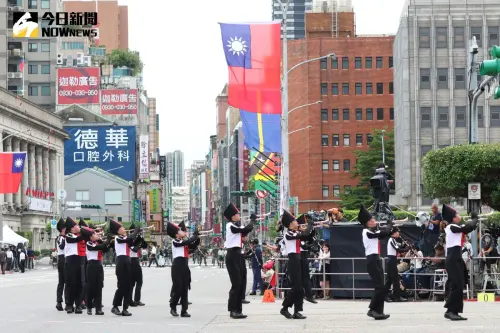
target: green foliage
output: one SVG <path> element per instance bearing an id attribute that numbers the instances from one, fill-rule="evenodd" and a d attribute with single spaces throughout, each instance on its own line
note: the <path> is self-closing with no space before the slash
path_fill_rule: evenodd
<path id="1" fill-rule="evenodd" d="M 135 76 L 141 73 L 144 65 L 139 56 L 136 52 L 129 50 L 125 50 L 118 49 L 112 50 L 108 57 L 109 61 L 115 68 L 124 66 L 131 69 L 133 76 Z"/>
<path id="2" fill-rule="evenodd" d="M 278 214 L 275 214 L 274 218 L 273 219 L 269 219 L 268 226 L 268 234 L 271 241 L 272 241 L 278 236 L 278 232 L 276 232 L 276 228 L 278 220 Z"/>
<path id="3" fill-rule="evenodd" d="M 365 186 L 360 186 L 353 188 L 347 193 L 341 193 L 341 201 L 342 199 L 341 205 L 343 209 L 354 210 L 359 209 L 360 205 L 364 205 L 366 207 L 370 207 L 373 203 L 373 197 L 369 188 Z"/>
<path id="4" fill-rule="evenodd" d="M 249 191 L 255 191 L 255 179 L 252 177 L 251 176 L 248 180 L 248 185 L 247 187 Z"/>
<path id="5" fill-rule="evenodd" d="M 401 220 L 406 218 L 410 221 L 412 221 L 416 218 L 413 216 L 417 213 L 413 212 L 393 211 L 394 214 L 396 218 L 396 220 Z M 359 206 L 358 209 L 352 210 L 344 210 L 344 216 L 347 220 L 348 221 L 357 221 L 357 217 L 359 212 Z"/>
<path id="6" fill-rule="evenodd" d="M 488 216 L 487 221 L 482 222 L 484 223 L 483 225 L 488 227 L 497 226 L 497 227 L 500 226 L 500 212 L 494 212 L 493 214 L 489 215 Z"/>
<path id="7" fill-rule="evenodd" d="M 500 144 L 475 144 L 473 145 L 464 145 L 452 146 L 436 150 L 432 150 L 427 153 L 423 159 L 423 182 L 426 195 L 433 198 L 451 197 L 456 198 L 467 198 L 468 192 L 468 182 L 477 182 L 481 183 L 481 196 L 482 204 L 487 205 L 496 210 L 500 210 Z"/>
<path id="8" fill-rule="evenodd" d="M 51 222 L 48 222 L 45 227 L 45 232 L 46 234 L 50 234 L 52 231 Z"/>
<path id="9" fill-rule="evenodd" d="M 34 243 L 33 238 L 33 232 L 29 231 L 17 231 L 16 233 L 21 236 L 27 239 L 30 245 L 33 246 Z"/>

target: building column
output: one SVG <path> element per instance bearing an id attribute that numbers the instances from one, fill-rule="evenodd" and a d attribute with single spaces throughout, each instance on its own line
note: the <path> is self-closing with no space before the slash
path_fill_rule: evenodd
<path id="1" fill-rule="evenodd" d="M 49 192 L 54 192 L 53 203 L 56 207 L 52 210 L 58 213 L 58 207 L 57 202 L 58 204 L 57 190 L 56 173 L 57 167 L 56 163 L 57 159 L 56 152 L 54 151 L 50 151 L 49 154 Z"/>
<path id="2" fill-rule="evenodd" d="M 36 182 L 36 186 L 35 186 L 38 191 L 43 190 L 43 179 L 42 158 L 42 147 L 36 145 L 35 150 L 35 162 L 36 160 L 35 167 L 35 172 L 36 176 L 35 178 Z"/>
<path id="3" fill-rule="evenodd" d="M 12 152 L 12 137 L 8 137 L 3 141 L 4 145 L 4 151 L 7 152 Z M 13 196 L 10 192 L 9 194 L 5 194 L 5 203 L 6 203 L 8 208 L 12 207 L 13 205 Z"/>
<path id="4" fill-rule="evenodd" d="M 29 173 L 29 165 L 30 161 L 28 149 L 28 144 L 26 141 L 22 140 L 20 144 L 20 150 L 24 152 L 27 152 L 27 156 L 25 162 L 25 166 L 23 172 L 22 180 L 21 185 L 21 192 L 22 198 L 21 205 L 25 205 L 27 204 L 29 199 L 26 193 L 27 188 L 29 188 L 29 179 L 28 181 Z"/>
<path id="5" fill-rule="evenodd" d="M 43 148 L 42 153 L 42 177 L 43 181 L 42 188 L 41 190 L 45 192 L 49 192 L 50 177 L 49 176 L 49 150 L 45 148 Z"/>
<path id="6" fill-rule="evenodd" d="M 21 200 L 23 191 L 25 191 L 25 190 L 21 184 L 18 190 L 18 192 L 13 195 L 13 201 L 15 208 L 19 208 L 21 205 Z M 20 139 L 16 138 L 15 138 L 12 139 L 12 143 L 13 151 L 16 152 L 20 152 Z M 24 174 L 24 169 L 23 171 Z M 24 164 L 23 167 L 24 168 Z"/>
<path id="7" fill-rule="evenodd" d="M 30 191 L 35 189 L 36 185 L 36 166 L 35 149 L 35 145 L 29 142 L 28 147 L 28 155 L 29 159 L 28 170 L 28 181 L 30 189 Z"/>

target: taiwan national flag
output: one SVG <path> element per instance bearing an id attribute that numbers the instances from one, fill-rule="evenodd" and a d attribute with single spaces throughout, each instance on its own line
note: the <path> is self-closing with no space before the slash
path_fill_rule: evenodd
<path id="1" fill-rule="evenodd" d="M 270 114 L 281 114 L 281 108 L 281 25 L 278 21 L 273 23 L 251 24 L 229 24 L 221 23 L 222 42 L 229 72 L 228 95 L 228 104 L 236 108 L 251 112 Z"/>
<path id="2" fill-rule="evenodd" d="M 26 152 L 0 152 L 0 194 L 17 193 L 21 182 L 26 158 Z"/>

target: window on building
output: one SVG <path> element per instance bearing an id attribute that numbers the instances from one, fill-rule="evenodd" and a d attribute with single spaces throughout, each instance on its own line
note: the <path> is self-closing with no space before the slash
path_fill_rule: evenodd
<path id="1" fill-rule="evenodd" d="M 350 146 L 350 134 L 344 134 L 343 137 L 343 145 L 346 146 Z"/>
<path id="2" fill-rule="evenodd" d="M 332 95 L 339 95 L 339 88 L 338 83 L 332 83 L 331 90 Z"/>
<path id="3" fill-rule="evenodd" d="M 355 112 L 355 116 L 357 121 L 363 120 L 363 112 L 361 108 L 356 108 Z"/>
<path id="4" fill-rule="evenodd" d="M 337 109 L 332 109 L 332 120 L 337 121 L 339 120 L 339 110 Z"/>
<path id="5" fill-rule="evenodd" d="M 466 107 L 464 106 L 455 106 L 455 127 L 466 127 Z"/>
<path id="6" fill-rule="evenodd" d="M 328 121 L 328 110 L 326 109 L 321 109 L 321 120 L 324 121 Z"/>
<path id="7" fill-rule="evenodd" d="M 480 47 L 482 47 L 482 37 L 481 39 L 482 33 L 482 27 L 480 26 L 478 27 L 471 27 L 471 37 L 475 37 L 476 39 L 477 45 Z"/>
<path id="8" fill-rule="evenodd" d="M 500 106 L 492 106 L 490 105 L 491 120 L 490 121 L 490 127 L 500 127 Z"/>
<path id="9" fill-rule="evenodd" d="M 326 96 L 328 94 L 327 89 L 328 89 L 327 87 L 327 83 L 321 83 L 321 95 Z"/>
<path id="10" fill-rule="evenodd" d="M 362 67 L 362 58 L 360 57 L 355 57 L 355 69 L 361 69 Z"/>
<path id="11" fill-rule="evenodd" d="M 38 43 L 28 43 L 28 52 L 37 52 L 38 50 Z"/>
<path id="12" fill-rule="evenodd" d="M 373 84 L 371 82 L 367 82 L 366 85 L 366 94 L 373 94 Z"/>
<path id="13" fill-rule="evenodd" d="M 37 0 L 28 0 L 28 9 L 37 9 Z"/>
<path id="14" fill-rule="evenodd" d="M 432 151 L 432 145 L 422 145 L 421 148 L 421 157 L 424 157 L 431 149 Z"/>
<path id="15" fill-rule="evenodd" d="M 383 57 L 376 57 L 376 68 L 383 68 Z"/>
<path id="16" fill-rule="evenodd" d="M 356 134 L 356 146 L 362 146 L 363 144 L 363 134 Z"/>
<path id="17" fill-rule="evenodd" d="M 491 26 L 493 27 L 488 27 L 488 47 L 491 47 L 499 44 L 499 27 L 497 26 Z"/>
<path id="18" fill-rule="evenodd" d="M 383 94 L 384 92 L 384 87 L 383 83 L 376 83 L 376 93 L 379 94 Z"/>
<path id="19" fill-rule="evenodd" d="M 449 126 L 449 108 L 447 107 L 438 107 L 438 127 L 443 128 L 448 128 Z"/>
<path id="20" fill-rule="evenodd" d="M 420 68 L 420 89 L 429 89 L 431 88 L 430 73 L 430 69 L 428 68 Z"/>
<path id="21" fill-rule="evenodd" d="M 455 79 L 454 88 L 457 89 L 465 89 L 466 85 L 465 84 L 465 78 L 466 72 L 465 68 L 455 68 L 454 71 L 455 75 Z"/>
<path id="22" fill-rule="evenodd" d="M 372 68 L 372 57 L 365 57 L 365 68 L 370 69 Z"/>
<path id="23" fill-rule="evenodd" d="M 342 69 L 349 69 L 349 58 L 347 57 L 342 57 Z"/>
<path id="24" fill-rule="evenodd" d="M 322 160 L 322 171 L 329 171 L 329 161 L 327 160 Z"/>
<path id="25" fill-rule="evenodd" d="M 350 171 L 350 161 L 349 159 L 345 159 L 344 161 L 343 159 L 343 167 L 344 171 Z"/>
<path id="26" fill-rule="evenodd" d="M 338 160 L 333 160 L 333 170 L 335 171 L 339 171 L 340 169 L 340 161 Z"/>
<path id="27" fill-rule="evenodd" d="M 390 108 L 390 120 L 394 120 L 394 108 Z"/>
<path id="28" fill-rule="evenodd" d="M 368 133 L 367 136 L 367 142 L 368 144 L 372 142 L 373 141 L 373 137 L 371 133 Z"/>
<path id="29" fill-rule="evenodd" d="M 384 118 L 384 109 L 382 108 L 377 108 L 377 120 L 383 120 Z"/>
<path id="30" fill-rule="evenodd" d="M 322 135 L 321 138 L 321 143 L 323 147 L 328 146 L 328 140 L 329 142 L 328 135 Z"/>
<path id="31" fill-rule="evenodd" d="M 122 205 L 123 201 L 122 192 L 122 190 L 105 190 L 104 192 L 105 205 Z"/>
<path id="32" fill-rule="evenodd" d="M 336 198 L 340 197 L 340 185 L 334 185 L 333 188 L 333 197 L 337 197 Z"/>
<path id="33" fill-rule="evenodd" d="M 338 69 L 338 58 L 336 57 L 332 57 L 331 60 L 331 68 L 334 69 Z"/>
<path id="34" fill-rule="evenodd" d="M 51 96 L 51 90 L 50 85 L 42 85 L 40 86 L 41 90 L 41 96 Z"/>
<path id="35" fill-rule="evenodd" d="M 322 195 L 324 198 L 328 198 L 329 196 L 329 186 L 327 185 L 323 185 L 322 188 Z"/>
<path id="36" fill-rule="evenodd" d="M 438 86 L 437 84 L 438 89 L 448 89 L 448 68 L 438 68 L 437 70 L 438 82 Z"/>
<path id="37" fill-rule="evenodd" d="M 447 27 L 436 27 L 436 47 L 439 48 L 447 48 L 448 46 L 448 42 L 447 37 L 448 31 Z"/>
<path id="38" fill-rule="evenodd" d="M 343 83 L 342 86 L 342 91 L 343 95 L 349 95 L 349 83 Z"/>
<path id="39" fill-rule="evenodd" d="M 389 94 L 394 94 L 394 85 L 392 80 L 390 83 L 389 81 Z"/>
<path id="40" fill-rule="evenodd" d="M 478 106 L 478 127 L 482 128 L 484 127 L 483 114 L 483 106 Z"/>
<path id="41" fill-rule="evenodd" d="M 86 190 L 79 190 L 75 191 L 75 200 L 78 201 L 89 201 L 90 199 L 90 191 Z"/>
<path id="42" fill-rule="evenodd" d="M 351 193 L 352 188 L 351 185 L 345 185 L 344 188 L 344 194 L 346 194 L 346 195 Z"/>
<path id="43" fill-rule="evenodd" d="M 332 146 L 339 146 L 339 135 L 337 134 L 333 134 L 332 137 Z"/>
<path id="44" fill-rule="evenodd" d="M 38 74 L 38 65 L 34 65 L 30 64 L 29 66 L 28 64 L 28 74 Z"/>
<path id="45" fill-rule="evenodd" d="M 322 58 L 320 61 L 320 69 L 324 70 L 327 69 L 327 58 Z"/>
<path id="46" fill-rule="evenodd" d="M 454 30 L 454 34 L 453 47 L 456 48 L 465 48 L 465 31 L 464 27 L 454 27 L 453 30 Z"/>
<path id="47" fill-rule="evenodd" d="M 419 48 L 430 48 L 430 28 L 428 27 L 419 27 Z"/>
<path id="48" fill-rule="evenodd" d="M 362 83 L 355 83 L 355 94 L 357 95 L 361 95 L 362 93 Z"/>
<path id="49" fill-rule="evenodd" d="M 41 74 L 50 74 L 50 64 L 42 64 L 41 67 Z"/>
<path id="50" fill-rule="evenodd" d="M 366 120 L 373 120 L 373 109 L 371 108 L 367 108 L 366 111 Z"/>
<path id="51" fill-rule="evenodd" d="M 41 6 L 40 5 L 41 9 L 50 9 L 50 0 L 40 0 Z"/>
<path id="52" fill-rule="evenodd" d="M 30 85 L 29 84 L 28 91 L 28 96 L 38 96 L 38 86 Z"/>
<path id="53" fill-rule="evenodd" d="M 389 68 L 393 68 L 393 56 L 389 56 Z"/>
<path id="54" fill-rule="evenodd" d="M 350 110 L 348 109 L 343 109 L 343 120 L 346 121 L 350 120 Z"/>
<path id="55" fill-rule="evenodd" d="M 431 116 L 432 112 L 431 111 L 431 107 L 422 107 L 420 108 L 421 114 L 421 122 L 420 127 L 423 128 L 431 128 L 432 126 Z"/>
<path id="56" fill-rule="evenodd" d="M 41 42 L 40 45 L 40 51 L 43 52 L 50 52 L 50 43 L 45 42 Z"/>

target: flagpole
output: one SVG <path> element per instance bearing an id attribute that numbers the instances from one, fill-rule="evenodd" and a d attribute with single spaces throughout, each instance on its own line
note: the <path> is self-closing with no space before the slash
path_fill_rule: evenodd
<path id="1" fill-rule="evenodd" d="M 25 95 L 25 74 L 25 66 L 24 51 L 20 51 L 23 52 L 22 55 L 21 61 L 22 67 L 21 73 L 22 75 L 22 93 L 21 97 L 24 97 Z M 18 95 L 19 97 L 19 94 Z"/>

